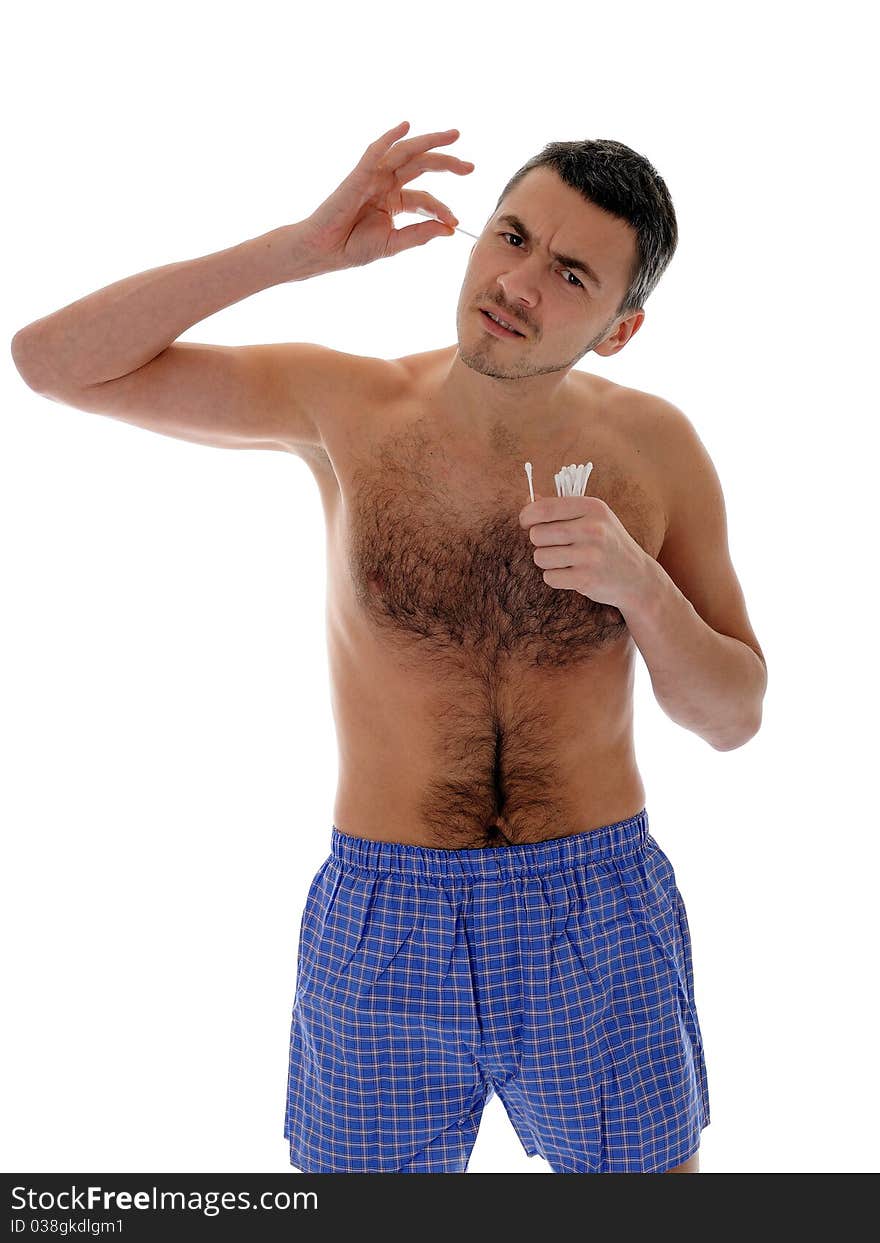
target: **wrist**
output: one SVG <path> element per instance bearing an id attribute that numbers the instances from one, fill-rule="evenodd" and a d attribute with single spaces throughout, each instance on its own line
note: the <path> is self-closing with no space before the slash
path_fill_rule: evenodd
<path id="1" fill-rule="evenodd" d="M 633 587 L 625 600 L 618 606 L 626 621 L 653 621 L 661 611 L 671 581 L 665 571 L 656 560 L 641 549 L 641 555 L 638 565 L 638 569 L 633 581 Z"/>
<path id="2" fill-rule="evenodd" d="M 304 220 L 293 224 L 281 226 L 243 244 L 248 250 L 250 259 L 256 266 L 261 288 L 308 279 L 313 276 L 334 270 L 334 264 L 318 247 L 309 227 L 308 220 Z"/>

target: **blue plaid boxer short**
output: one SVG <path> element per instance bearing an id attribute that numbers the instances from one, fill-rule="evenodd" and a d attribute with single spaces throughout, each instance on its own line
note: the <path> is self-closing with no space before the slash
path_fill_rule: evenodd
<path id="1" fill-rule="evenodd" d="M 485 1104 L 497 1092 L 527 1155 L 541 1155 L 556 1173 L 661 1172 L 682 1163 L 698 1149 L 701 1130 L 710 1123 L 706 1071 L 694 996 L 689 927 L 672 866 L 651 836 L 645 808 L 632 818 L 590 831 L 534 844 L 446 850 L 353 837 L 332 826 L 331 852 L 311 882 L 302 917 L 290 1038 L 285 1129 L 291 1164 L 303 1173 L 465 1173 Z"/>

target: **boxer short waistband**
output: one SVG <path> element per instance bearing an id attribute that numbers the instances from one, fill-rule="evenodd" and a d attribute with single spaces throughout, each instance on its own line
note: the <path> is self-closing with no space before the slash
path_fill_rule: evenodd
<path id="1" fill-rule="evenodd" d="M 644 847 L 649 835 L 648 811 L 644 808 L 634 816 L 592 830 L 534 843 L 464 849 L 432 848 L 351 836 L 332 825 L 331 855 L 341 864 L 374 872 L 393 872 L 433 879 L 493 879 L 522 876 L 536 876 L 630 854 Z"/>

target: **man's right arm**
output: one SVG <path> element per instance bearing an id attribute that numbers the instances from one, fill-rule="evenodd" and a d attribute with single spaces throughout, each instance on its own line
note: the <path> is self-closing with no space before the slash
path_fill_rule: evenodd
<path id="1" fill-rule="evenodd" d="M 400 140 L 409 123 L 403 122 L 370 144 L 350 174 L 305 221 L 282 227 L 234 247 L 190 261 L 174 263 L 116 282 L 23 328 L 11 342 L 16 367 L 30 388 L 58 402 L 111 416 L 168 435 L 223 447 L 295 448 L 322 444 L 315 413 L 328 418 L 343 405 L 355 405 L 387 362 L 305 343 L 230 347 L 175 341 L 190 326 L 261 289 L 375 261 L 454 233 L 455 218 L 447 206 L 426 191 L 403 188 L 426 170 L 472 171 L 473 164 L 432 150 L 455 141 L 457 129 Z M 436 218 L 396 230 L 392 219 L 398 212 L 426 210 Z"/>
<path id="2" fill-rule="evenodd" d="M 218 447 L 292 450 L 322 443 L 314 417 L 337 392 L 359 385 L 380 362 L 307 343 L 280 343 L 235 347 L 175 341 L 190 326 L 262 289 L 335 270 L 335 264 L 315 247 L 305 223 L 288 225 L 231 248 L 190 261 L 177 262 L 120 280 L 22 329 L 11 342 L 14 361 L 27 385 L 48 398 L 83 410 L 104 414 L 162 434 Z"/>

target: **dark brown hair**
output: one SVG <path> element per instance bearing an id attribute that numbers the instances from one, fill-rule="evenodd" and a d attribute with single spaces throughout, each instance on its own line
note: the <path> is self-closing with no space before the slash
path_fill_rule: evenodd
<path id="1" fill-rule="evenodd" d="M 510 192 L 529 172 L 538 167 L 551 167 L 565 183 L 580 192 L 586 200 L 627 222 L 636 233 L 636 258 L 627 289 L 615 313 L 615 318 L 625 318 L 642 307 L 673 257 L 678 241 L 677 222 L 670 194 L 663 179 L 646 158 L 621 142 L 609 139 L 551 142 L 518 169 L 505 186 L 496 204 L 495 212 Z"/>

